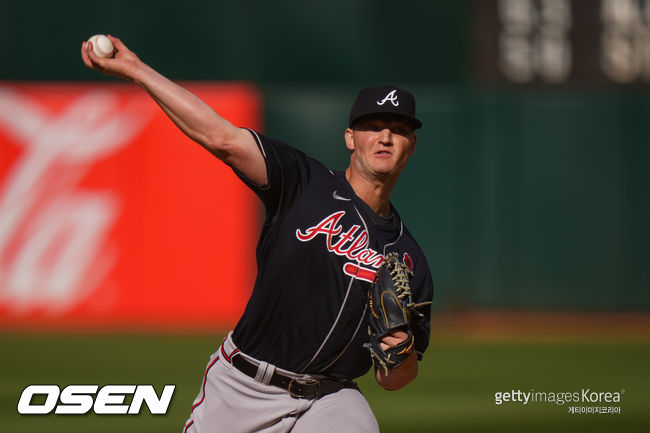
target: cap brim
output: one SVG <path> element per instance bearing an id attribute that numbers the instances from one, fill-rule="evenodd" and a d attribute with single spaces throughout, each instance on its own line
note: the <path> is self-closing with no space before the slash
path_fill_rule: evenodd
<path id="1" fill-rule="evenodd" d="M 363 119 L 376 116 L 378 117 L 387 116 L 401 118 L 405 120 L 413 126 L 413 129 L 418 129 L 422 127 L 422 122 L 415 117 L 399 113 L 390 112 L 382 111 L 378 111 L 373 113 L 366 113 L 362 115 L 350 120 L 349 127 L 352 128 L 354 124 Z"/>

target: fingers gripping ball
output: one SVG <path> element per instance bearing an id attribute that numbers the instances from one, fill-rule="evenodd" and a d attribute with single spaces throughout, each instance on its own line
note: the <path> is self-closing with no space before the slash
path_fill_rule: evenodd
<path id="1" fill-rule="evenodd" d="M 99 57 L 104 58 L 108 58 L 113 56 L 114 50 L 114 46 L 109 38 L 102 34 L 93 35 L 88 41 L 92 43 L 94 53 Z"/>
<path id="2" fill-rule="evenodd" d="M 400 262 L 397 253 L 389 253 L 377 271 L 375 280 L 370 289 L 368 298 L 369 341 L 365 346 L 369 349 L 375 367 L 384 369 L 385 373 L 388 374 L 388 370 L 399 366 L 408 358 L 413 348 L 414 338 L 409 325 L 412 314 L 416 314 L 412 300 L 409 278 L 413 275 L 410 269 Z M 393 331 L 402 330 L 408 334 L 406 340 L 392 347 L 381 349 L 381 340 Z"/>

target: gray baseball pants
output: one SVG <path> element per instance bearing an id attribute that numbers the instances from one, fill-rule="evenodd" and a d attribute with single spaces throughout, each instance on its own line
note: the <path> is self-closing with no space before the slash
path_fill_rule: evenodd
<path id="1" fill-rule="evenodd" d="M 361 393 L 354 389 L 344 389 L 315 400 L 292 398 L 286 390 L 264 383 L 269 380 L 274 370 L 298 378 L 307 377 L 278 369 L 269 364 L 254 359 L 238 351 L 229 334 L 219 349 L 211 357 L 206 369 L 200 392 L 194 402 L 191 415 L 184 428 L 183 433 L 214 433 L 218 432 L 239 433 L 263 432 L 268 433 L 290 432 L 295 433 L 319 433 L 332 432 L 379 433 L 378 424 L 367 402 Z M 232 355 L 245 357 L 258 366 L 257 379 L 253 379 L 235 368 L 231 363 Z"/>

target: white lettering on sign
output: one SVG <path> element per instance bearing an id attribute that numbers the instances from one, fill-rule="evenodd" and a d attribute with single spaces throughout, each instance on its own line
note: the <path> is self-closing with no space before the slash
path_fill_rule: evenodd
<path id="1" fill-rule="evenodd" d="M 28 97 L 9 87 L 0 87 L 0 128 L 22 146 L 23 150 L 10 167 L 0 187 L 0 305 L 5 305 L 11 313 L 20 314 L 38 307 L 50 313 L 59 313 L 70 308 L 83 299 L 100 284 L 117 260 L 117 252 L 106 245 L 107 235 L 120 213 L 120 196 L 108 190 L 81 189 L 78 184 L 97 162 L 119 151 L 148 123 L 150 116 L 131 103 L 121 104 L 117 95 L 109 91 L 91 91 L 77 97 L 61 112 L 54 114 Z"/>

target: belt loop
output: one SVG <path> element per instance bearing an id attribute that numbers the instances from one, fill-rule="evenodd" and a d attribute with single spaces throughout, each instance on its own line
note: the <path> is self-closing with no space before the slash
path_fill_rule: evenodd
<path id="1" fill-rule="evenodd" d="M 270 385 L 270 382 L 274 374 L 276 369 L 275 365 L 269 364 L 268 363 L 264 376 L 263 374 L 262 382 L 267 385 Z"/>
<path id="2" fill-rule="evenodd" d="M 261 361 L 260 360 L 259 364 L 255 378 L 254 378 L 256 381 L 264 383 L 264 379 L 266 375 L 266 371 L 269 365 L 267 362 Z"/>

